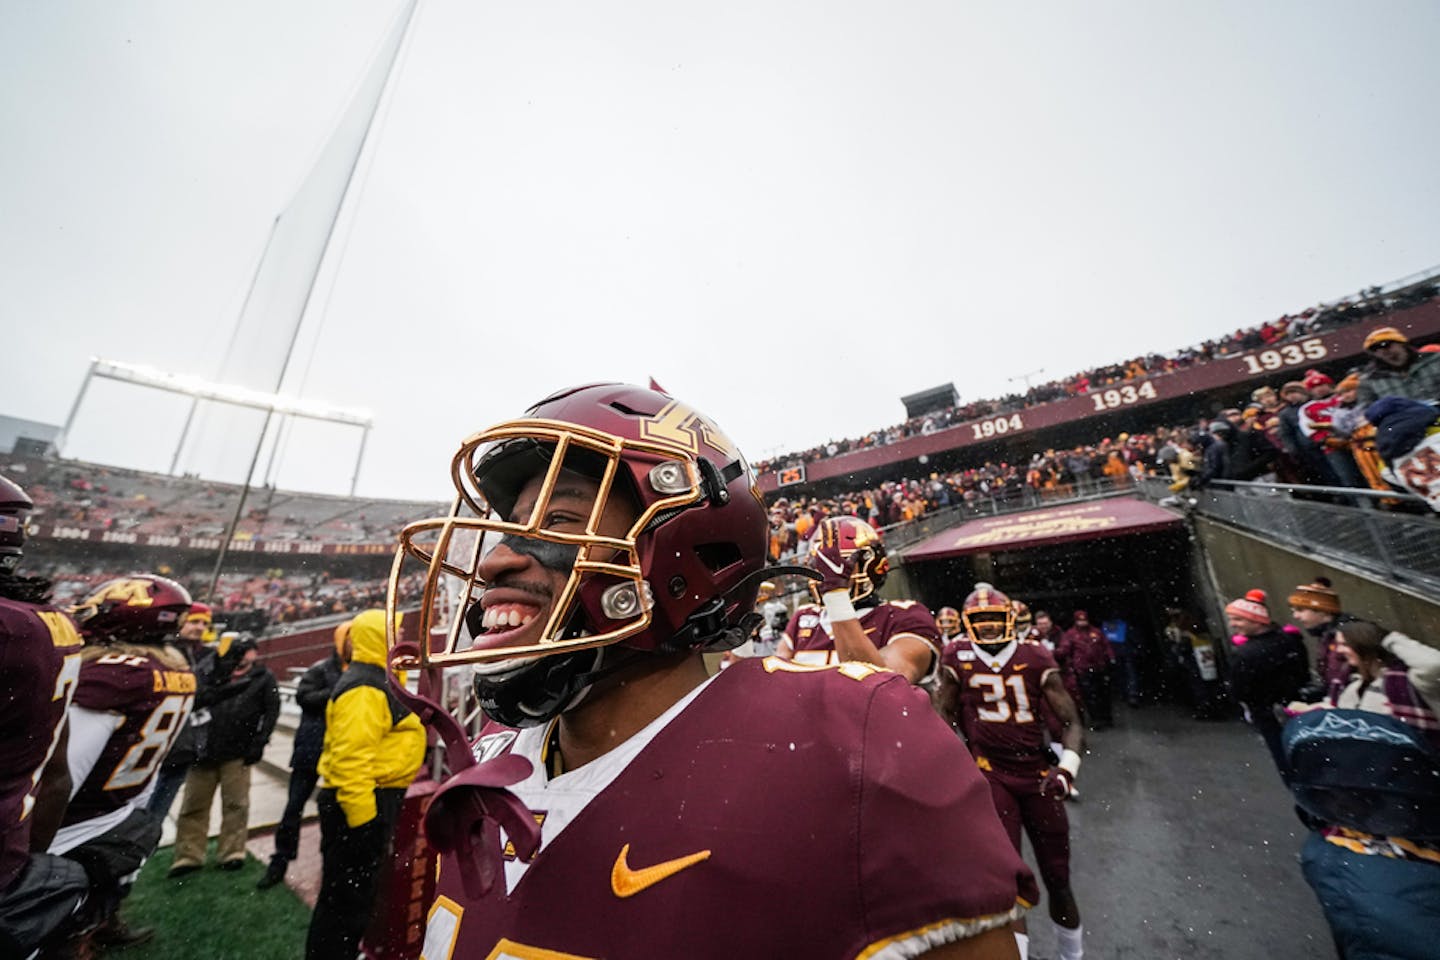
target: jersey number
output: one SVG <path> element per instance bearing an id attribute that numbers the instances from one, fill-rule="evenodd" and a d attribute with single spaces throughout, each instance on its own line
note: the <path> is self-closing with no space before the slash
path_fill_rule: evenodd
<path id="1" fill-rule="evenodd" d="M 166 697 L 152 712 L 139 732 L 140 738 L 125 755 L 109 777 L 103 789 L 116 790 L 143 785 L 154 772 L 168 752 L 188 713 L 191 696 L 172 695 Z"/>
<path id="2" fill-rule="evenodd" d="M 464 908 L 449 898 L 442 895 L 437 898 L 429 913 L 426 932 L 420 955 L 420 960 L 451 960 L 457 944 Z M 532 947 L 502 938 L 488 954 L 484 960 L 589 960 L 584 957 L 567 953 Z"/>
<path id="3" fill-rule="evenodd" d="M 1014 698 L 1013 717 L 1017 723 L 1030 723 L 1035 719 L 1025 687 L 1024 676 L 1013 675 L 1005 679 L 993 674 L 982 674 L 970 675 L 970 687 L 982 691 L 985 704 L 977 709 L 977 717 L 982 721 L 1000 723 L 1009 721 L 1012 716 L 1012 706 L 1008 693 L 1013 692 Z"/>
<path id="4" fill-rule="evenodd" d="M 42 776 L 54 753 L 66 724 L 63 715 L 61 721 L 57 723 L 44 758 L 32 774 L 30 790 L 23 799 L 20 820 L 24 821 L 30 814 L 36 802 L 36 794 Z M 62 667 L 57 677 L 52 701 L 63 701 L 68 709 L 78 679 L 80 668 L 81 656 L 77 653 L 63 658 Z"/>

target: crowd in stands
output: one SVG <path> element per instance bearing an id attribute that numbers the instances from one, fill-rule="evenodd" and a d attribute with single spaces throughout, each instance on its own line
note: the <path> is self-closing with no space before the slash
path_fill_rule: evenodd
<path id="1" fill-rule="evenodd" d="M 263 576 L 221 575 L 215 598 L 221 616 L 240 617 L 252 622 L 251 630 L 260 630 L 272 625 L 293 623 L 340 614 L 352 614 L 365 609 L 385 606 L 387 578 L 363 579 L 332 578 L 323 573 L 312 575 L 285 575 L 276 569 Z M 418 575 L 404 579 L 400 585 L 401 602 L 419 598 L 421 583 Z"/>
<path id="2" fill-rule="evenodd" d="M 1440 293 L 1440 285 L 1429 282 L 1387 295 L 1375 286 L 1337 304 L 1316 307 L 1178 351 L 1172 355 L 1152 354 L 1081 372 L 997 399 L 977 400 L 919 416 L 856 438 L 833 441 L 756 464 L 757 472 L 814 461 L 893 443 L 915 436 L 926 435 L 976 419 L 1014 412 L 1144 378 L 1167 373 L 1263 347 L 1307 337 L 1398 310 L 1407 309 L 1430 300 Z"/>
<path id="3" fill-rule="evenodd" d="M 771 556 L 776 559 L 793 555 L 807 540 L 819 519 L 832 515 L 854 515 L 881 529 L 914 520 L 929 512 L 954 507 L 988 508 L 993 502 L 1030 504 L 1154 476 L 1169 477 L 1172 490 L 1200 489 L 1216 480 L 1263 481 L 1396 492 L 1386 475 L 1383 442 L 1364 415 L 1365 403 L 1379 396 L 1372 373 L 1386 371 L 1378 358 L 1368 367 L 1345 376 L 1338 385 L 1326 374 L 1309 370 L 1302 380 L 1256 389 L 1243 403 L 1189 423 L 1157 425 L 1145 433 L 1123 434 L 1065 450 L 1045 449 L 1020 462 L 991 462 L 919 478 L 902 478 L 828 497 L 776 498 L 771 507 Z M 1420 395 L 1440 392 L 1440 347 L 1415 349 L 1394 328 L 1377 328 L 1367 349 L 1376 354 L 1403 346 L 1412 360 L 1409 382 Z"/>
<path id="4" fill-rule="evenodd" d="M 240 486 L 68 460 L 12 457 L 4 463 L 5 474 L 21 479 L 35 502 L 34 521 L 80 525 L 143 535 L 186 536 L 222 536 L 232 520 L 241 490 Z M 411 520 L 436 513 L 436 504 L 423 501 L 368 500 L 282 491 L 266 487 L 251 490 L 235 534 L 237 538 L 338 543 L 393 541 L 401 528 Z"/>
<path id="5" fill-rule="evenodd" d="M 225 622 L 228 628 L 259 632 L 276 625 L 294 623 L 385 606 L 386 577 L 348 578 L 276 568 L 260 574 L 223 573 L 211 602 L 217 620 Z M 77 604 L 97 586 L 133 571 L 96 564 L 57 563 L 48 565 L 36 563 L 31 568 L 52 580 L 54 602 L 61 607 Z M 163 566 L 157 572 L 174 578 L 199 598 L 208 595 L 210 574 L 207 569 L 185 574 Z M 400 582 L 401 601 L 418 600 L 421 584 L 418 574 Z"/>

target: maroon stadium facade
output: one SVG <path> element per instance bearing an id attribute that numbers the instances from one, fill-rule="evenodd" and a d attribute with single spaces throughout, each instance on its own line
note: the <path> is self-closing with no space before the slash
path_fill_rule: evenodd
<path id="1" fill-rule="evenodd" d="M 860 475 L 878 468 L 902 468 L 906 462 L 1019 437 L 1031 437 L 1112 414 L 1154 408 L 1189 398 L 1198 401 L 1213 393 L 1233 393 L 1266 383 L 1278 386 L 1282 381 L 1296 379 L 1304 369 L 1358 364 L 1364 360 L 1363 342 L 1367 333 L 1378 326 L 1396 326 L 1412 340 L 1425 340 L 1440 335 L 1440 304 L 1433 301 L 1414 308 L 1285 343 L 1223 357 L 1177 371 L 1162 373 L 1005 414 L 995 414 L 889 444 L 805 463 L 803 473 L 793 475 L 797 486 Z M 763 492 L 771 495 L 781 488 L 780 477 L 789 465 L 782 459 L 758 478 Z"/>

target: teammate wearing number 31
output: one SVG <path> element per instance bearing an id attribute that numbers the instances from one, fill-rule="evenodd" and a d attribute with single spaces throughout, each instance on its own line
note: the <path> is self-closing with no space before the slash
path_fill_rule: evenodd
<path id="1" fill-rule="evenodd" d="M 1064 802 L 1071 797 L 1083 747 L 1083 735 L 1075 704 L 1064 688 L 1056 662 L 1044 645 L 1015 637 L 1015 609 L 1009 598 L 987 583 L 978 583 L 963 605 L 961 617 L 966 633 L 945 646 L 942 658 L 942 710 L 961 727 L 978 767 L 990 786 L 995 806 L 1017 852 L 1021 849 L 1022 826 L 1030 838 L 1049 899 L 1050 914 L 1056 925 L 1061 960 L 1079 960 L 1083 953 L 1079 911 L 1069 881 L 1069 827 Z M 1048 706 L 1061 723 L 1063 752 L 1057 763 L 1051 753 L 1043 706 Z M 1023 919 L 1017 922 L 1017 942 L 1023 959 L 1029 946 Z"/>

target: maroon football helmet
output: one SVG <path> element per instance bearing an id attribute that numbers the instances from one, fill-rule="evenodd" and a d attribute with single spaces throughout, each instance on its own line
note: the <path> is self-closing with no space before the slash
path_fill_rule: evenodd
<path id="1" fill-rule="evenodd" d="M 979 582 L 967 597 L 962 608 L 962 621 L 972 641 L 983 646 L 987 646 L 1007 643 L 1014 637 L 1016 611 L 1009 598 L 989 583 Z"/>
<path id="2" fill-rule="evenodd" d="M 23 547 L 28 519 L 33 507 L 33 502 L 20 486 L 0 474 L 0 572 L 11 572 L 16 568 L 23 553 Z"/>
<path id="3" fill-rule="evenodd" d="M 960 614 L 955 608 L 946 606 L 940 609 L 935 618 L 937 625 L 946 639 L 952 638 L 959 634 L 962 627 Z"/>
<path id="4" fill-rule="evenodd" d="M 106 582 L 70 611 L 87 641 L 159 644 L 175 636 L 182 620 L 191 610 L 193 603 L 189 592 L 179 583 L 159 575 L 139 574 Z"/>
<path id="5" fill-rule="evenodd" d="M 889 569 L 887 554 L 878 534 L 868 523 L 853 516 L 834 516 L 821 519 L 810 541 L 810 554 L 806 564 L 824 575 L 838 564 L 848 569 L 848 587 L 851 600 L 855 603 L 871 598 L 883 584 Z M 826 587 L 826 580 L 807 584 L 818 603 Z"/>
<path id="6" fill-rule="evenodd" d="M 748 461 L 709 418 L 661 392 L 623 384 L 596 384 L 559 391 L 520 416 L 467 438 L 453 460 L 451 473 L 457 496 L 449 516 L 412 522 L 401 533 L 388 599 L 394 613 L 406 565 L 418 559 L 426 568 L 420 611 L 420 664 L 426 667 L 473 663 L 484 676 L 501 676 L 512 665 L 615 645 L 642 651 L 725 649 L 744 641 L 766 560 L 767 512 Z M 481 567 L 497 543 L 569 578 L 543 607 L 480 600 L 489 589 L 497 596 L 516 592 L 485 582 Z M 565 500 L 565 477 L 581 476 L 598 489 L 584 516 L 552 521 L 551 503 Z"/>

